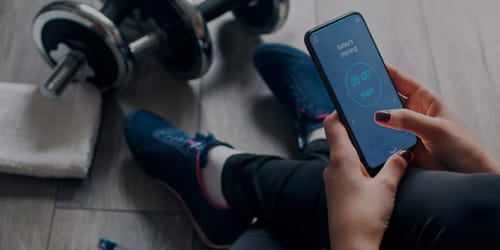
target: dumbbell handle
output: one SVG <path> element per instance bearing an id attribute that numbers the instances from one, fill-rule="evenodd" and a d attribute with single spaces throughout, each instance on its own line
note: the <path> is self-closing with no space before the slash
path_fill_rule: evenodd
<path id="1" fill-rule="evenodd" d="M 41 93 L 46 97 L 51 98 L 55 98 L 59 96 L 63 91 L 75 74 L 81 69 L 84 64 L 86 59 L 84 54 L 80 52 L 72 50 L 61 60 L 59 62 L 46 82 L 40 86 Z"/>
<path id="2" fill-rule="evenodd" d="M 69 51 L 62 60 L 61 59 L 46 82 L 40 86 L 40 90 L 45 97 L 52 98 L 57 98 L 64 90 L 76 73 L 81 70 L 85 63 L 86 59 L 84 54 L 74 50 Z M 158 48 L 160 41 L 159 36 L 153 33 L 144 36 L 136 40 L 129 45 L 130 51 L 134 56 L 134 58 L 140 57 Z"/>
<path id="3" fill-rule="evenodd" d="M 136 58 L 141 57 L 153 51 L 159 47 L 160 42 L 160 38 L 157 34 L 153 33 L 150 33 L 140 38 L 129 44 L 129 48 L 131 52 L 134 56 Z"/>
<path id="4" fill-rule="evenodd" d="M 220 16 L 226 12 L 230 10 L 232 10 L 247 3 L 253 1 L 251 0 L 206 0 L 197 6 L 198 9 L 202 14 L 205 21 L 208 22 Z"/>

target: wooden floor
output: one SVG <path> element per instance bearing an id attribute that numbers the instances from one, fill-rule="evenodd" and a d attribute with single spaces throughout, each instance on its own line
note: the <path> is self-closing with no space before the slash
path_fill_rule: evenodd
<path id="1" fill-rule="evenodd" d="M 177 81 L 167 74 L 156 61 L 148 59 L 139 61 L 130 86 L 117 94 L 108 95 L 104 103 L 104 118 L 93 165 L 89 177 L 83 181 L 38 179 L 0 174 L 0 249 L 32 250 L 95 249 L 99 237 L 108 237 L 133 250 L 183 249 L 205 249 L 198 240 L 183 209 L 171 194 L 153 182 L 138 169 L 127 149 L 122 133 L 122 123 L 125 112 L 138 107 L 152 110 L 188 132 L 209 131 L 240 149 L 250 152 L 276 154 L 287 157 L 295 155 L 293 135 L 280 108 L 254 69 L 250 57 L 255 46 L 263 42 L 278 42 L 290 44 L 304 49 L 303 36 L 308 28 L 351 10 L 357 10 L 363 13 L 386 61 L 412 74 L 438 91 L 457 113 L 463 123 L 496 159 L 500 160 L 500 114 L 499 110 L 500 80 L 495 74 L 500 68 L 500 16 L 497 12 L 500 2 L 496 0 L 483 0 L 480 4 L 467 0 L 382 0 L 374 1 L 352 0 L 348 1 L 330 0 L 291 0 L 291 11 L 285 27 L 277 33 L 259 38 L 246 32 L 227 14 L 209 25 L 215 48 L 216 57 L 210 71 L 200 79 L 188 82 Z M 0 0 L 0 81 L 40 83 L 48 76 L 49 70 L 35 50 L 31 37 L 31 23 L 35 14 L 48 0 Z M 97 7 L 99 0 L 88 1 Z"/>

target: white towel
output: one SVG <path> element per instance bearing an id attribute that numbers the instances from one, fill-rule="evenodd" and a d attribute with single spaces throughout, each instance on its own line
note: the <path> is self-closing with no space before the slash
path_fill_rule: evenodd
<path id="1" fill-rule="evenodd" d="M 87 84 L 70 84 L 59 99 L 47 99 L 40 94 L 37 86 L 33 84 L 9 83 L 0 83 L 0 172 L 42 177 L 69 177 L 82 178 L 86 176 L 92 161 L 97 133 L 100 125 L 101 95 L 95 87 Z"/>

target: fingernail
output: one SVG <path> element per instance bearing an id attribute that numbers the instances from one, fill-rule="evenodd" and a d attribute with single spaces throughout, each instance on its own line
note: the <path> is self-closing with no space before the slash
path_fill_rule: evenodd
<path id="1" fill-rule="evenodd" d="M 409 161 L 411 157 L 411 151 L 408 149 L 403 149 L 401 150 L 397 153 L 407 161 Z"/>
<path id="2" fill-rule="evenodd" d="M 391 111 L 377 111 L 375 114 L 375 119 L 376 121 L 385 122 L 389 121 L 391 117 Z"/>

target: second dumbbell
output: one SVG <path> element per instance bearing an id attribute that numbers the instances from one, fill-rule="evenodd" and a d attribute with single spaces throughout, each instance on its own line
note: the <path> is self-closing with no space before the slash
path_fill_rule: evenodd
<path id="1" fill-rule="evenodd" d="M 288 16 L 289 4 L 289 0 L 206 0 L 196 6 L 201 13 L 205 21 L 208 22 L 218 17 L 226 12 L 231 11 L 236 18 L 244 27 L 253 32 L 261 34 L 274 32 L 275 31 L 282 27 Z"/>

